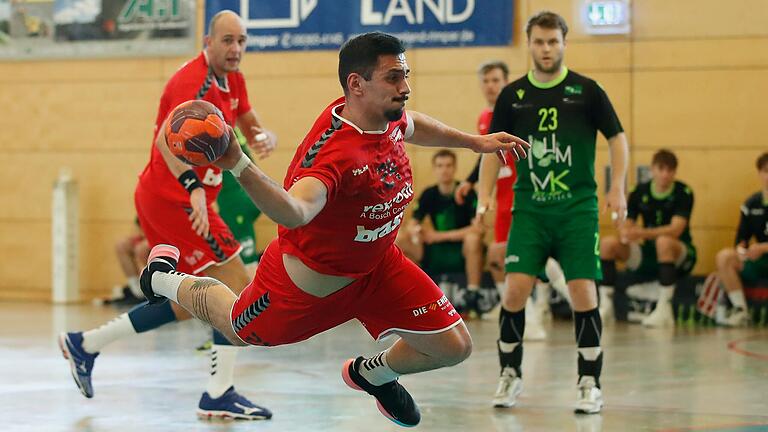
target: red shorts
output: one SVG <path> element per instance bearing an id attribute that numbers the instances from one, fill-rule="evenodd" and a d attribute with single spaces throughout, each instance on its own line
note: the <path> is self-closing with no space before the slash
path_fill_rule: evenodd
<path id="1" fill-rule="evenodd" d="M 401 250 L 393 245 L 389 248 L 380 262 L 370 273 L 327 297 L 321 298 L 313 296 L 298 288 L 290 279 L 285 270 L 278 243 L 275 239 L 265 250 L 252 283 L 246 287 L 234 304 L 231 314 L 233 330 L 247 344 L 270 346 L 300 342 L 355 318 L 359 320 L 373 338 L 380 339 L 395 332 L 430 334 L 448 330 L 461 322 L 460 316 L 437 285 L 418 267 L 404 256 Z"/>
<path id="2" fill-rule="evenodd" d="M 208 219 L 210 226 L 209 235 L 207 239 L 200 236 L 193 231 L 188 216 L 189 206 L 181 205 L 162 198 L 151 192 L 139 184 L 135 192 L 135 204 L 141 227 L 151 247 L 163 243 L 174 245 L 179 249 L 180 255 L 177 270 L 189 274 L 198 274 L 204 271 L 207 267 L 224 263 L 239 255 L 241 247 L 230 230 L 218 214 L 208 205 Z"/>

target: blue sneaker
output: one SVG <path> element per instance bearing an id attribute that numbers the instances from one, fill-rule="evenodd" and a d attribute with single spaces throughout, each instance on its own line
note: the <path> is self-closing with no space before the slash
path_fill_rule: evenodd
<path id="1" fill-rule="evenodd" d="M 197 412 L 198 416 L 204 418 L 224 418 L 250 420 L 258 420 L 271 419 L 272 413 L 269 409 L 256 405 L 235 391 L 234 386 L 231 386 L 225 393 L 218 398 L 212 399 L 207 392 L 202 394 Z"/>
<path id="2" fill-rule="evenodd" d="M 91 375 L 95 359 L 100 353 L 91 354 L 85 351 L 83 347 L 83 336 L 82 332 L 70 332 L 59 334 L 59 345 L 64 357 L 69 362 L 72 376 L 81 393 L 88 398 L 92 398 L 94 394 L 91 382 Z"/>

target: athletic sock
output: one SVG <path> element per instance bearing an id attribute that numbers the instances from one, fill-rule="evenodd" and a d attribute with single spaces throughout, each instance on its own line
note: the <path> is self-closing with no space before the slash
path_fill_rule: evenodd
<path id="1" fill-rule="evenodd" d="M 602 330 L 602 322 L 597 308 L 583 312 L 574 312 L 575 330 L 578 354 L 578 374 L 580 379 L 583 376 L 589 376 L 594 377 L 597 387 L 600 387 L 599 379 L 601 374 L 603 357 L 600 342 Z"/>
<path id="2" fill-rule="evenodd" d="M 183 273 L 172 271 L 174 272 L 165 273 L 161 271 L 155 271 L 152 275 L 152 279 L 151 283 L 153 292 L 161 296 L 165 297 L 174 302 L 178 303 L 178 290 L 180 285 L 185 278 L 189 277 L 189 275 Z"/>
<path id="3" fill-rule="evenodd" d="M 95 329 L 90 330 L 83 333 L 83 349 L 87 352 L 94 354 L 100 352 L 103 347 L 112 342 L 123 337 L 129 336 L 137 333 L 129 318 L 128 313 L 123 313 L 99 327 Z"/>
<path id="4" fill-rule="evenodd" d="M 741 309 L 746 310 L 747 306 L 745 296 L 743 290 L 736 290 L 727 292 L 728 298 L 733 306 Z"/>
<path id="5" fill-rule="evenodd" d="M 510 367 L 514 369 L 517 377 L 522 377 L 521 371 L 521 367 L 523 352 L 522 342 L 525 328 L 525 308 L 515 312 L 511 312 L 502 307 L 499 315 L 500 338 L 498 341 L 498 349 L 501 369 Z"/>
<path id="6" fill-rule="evenodd" d="M 379 386 L 395 380 L 400 376 L 400 374 L 391 369 L 387 362 L 387 355 L 388 351 L 385 350 L 378 354 L 362 361 L 360 364 L 358 372 L 366 381 L 375 386 Z"/>

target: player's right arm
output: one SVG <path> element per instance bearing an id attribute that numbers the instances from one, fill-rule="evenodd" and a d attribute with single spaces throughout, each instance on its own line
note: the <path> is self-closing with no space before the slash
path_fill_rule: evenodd
<path id="1" fill-rule="evenodd" d="M 168 147 L 164 132 L 168 119 L 166 118 L 163 122 L 158 130 L 155 140 L 155 144 L 169 169 L 175 178 L 176 177 L 190 194 L 190 202 L 191 212 L 188 219 L 192 222 L 192 229 L 199 235 L 203 237 L 208 237 L 210 227 L 208 219 L 206 193 L 200 180 L 190 166 L 174 156 Z M 234 144 L 238 142 L 233 133 Z M 231 145 L 230 147 L 239 147 L 239 145 Z"/>
<path id="2" fill-rule="evenodd" d="M 492 194 L 494 186 L 498 178 L 498 174 L 501 167 L 500 160 L 493 155 L 484 154 L 481 159 L 477 189 L 478 196 L 477 211 L 478 216 L 481 216 L 489 209 L 492 202 Z"/>
<path id="3" fill-rule="evenodd" d="M 314 177 L 308 176 L 300 179 L 287 191 L 268 176 L 247 157 L 239 146 L 229 146 L 225 155 L 214 163 L 222 169 L 230 170 L 257 207 L 275 222 L 290 229 L 306 225 L 312 221 L 323 209 L 327 201 L 328 189 L 322 181 Z M 230 134 L 234 133 L 230 128 Z"/>

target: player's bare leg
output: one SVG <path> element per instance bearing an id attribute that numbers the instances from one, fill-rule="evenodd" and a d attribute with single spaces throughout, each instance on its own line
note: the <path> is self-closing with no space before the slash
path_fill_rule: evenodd
<path id="1" fill-rule="evenodd" d="M 726 321 L 727 325 L 735 327 L 745 326 L 749 324 L 750 318 L 748 313 L 743 284 L 739 275 L 739 271 L 743 268 L 743 263 L 737 252 L 734 248 L 725 248 L 718 252 L 716 259 L 717 273 L 720 280 L 725 288 L 726 294 L 734 307 Z"/>
<path id="2" fill-rule="evenodd" d="M 235 334 L 231 324 L 230 311 L 237 297 L 234 292 L 219 280 L 209 277 L 195 277 L 174 271 L 178 258 L 178 251 L 174 246 L 160 245 L 152 249 L 148 265 L 142 273 L 141 282 L 142 290 L 151 303 L 161 303 L 167 298 L 180 305 L 194 316 L 212 326 L 218 333 L 214 332 L 211 363 L 212 370 L 208 385 L 208 390 L 203 394 L 199 403 L 198 414 L 204 417 L 230 417 L 253 420 L 271 418 L 272 414 L 269 410 L 253 403 L 236 392 L 232 383 L 237 346 L 246 345 Z M 241 285 L 240 291 L 244 288 L 245 270 L 241 260 L 237 258 L 222 266 L 207 269 L 206 273 L 219 275 Z M 242 276 L 237 273 L 238 268 L 242 270 Z"/>
<path id="3" fill-rule="evenodd" d="M 621 243 L 618 237 L 614 236 L 601 237 L 600 244 L 600 255 L 603 278 L 599 288 L 600 300 L 599 304 L 601 317 L 606 321 L 610 321 L 615 318 L 615 314 L 613 306 L 613 297 L 617 277 L 616 264 L 616 259 L 625 262 L 629 259 L 630 253 L 630 248 L 628 244 Z"/>
<path id="4" fill-rule="evenodd" d="M 598 307 L 597 292 L 594 281 L 589 279 L 575 279 L 568 282 L 574 314 L 575 330 L 578 354 L 578 397 L 575 409 L 575 413 L 586 414 L 600 413 L 603 403 L 599 379 L 601 374 L 603 357 L 600 342 L 602 331 L 602 323 Z"/>
<path id="5" fill-rule="evenodd" d="M 519 273 L 510 273 L 505 276 L 507 286 L 502 296 L 501 301 L 502 306 L 499 317 L 500 337 L 498 341 L 498 351 L 501 369 L 499 381 L 492 403 L 494 407 L 507 408 L 515 405 L 517 396 L 522 392 L 522 377 L 521 368 L 523 353 L 523 341 L 526 319 L 525 307 L 533 289 L 536 280 L 535 276 Z"/>
<path id="6" fill-rule="evenodd" d="M 659 297 L 656 307 L 647 317 L 643 319 L 642 324 L 649 327 L 668 327 L 674 325 L 674 316 L 671 302 L 673 297 L 675 287 L 677 280 L 677 261 L 684 258 L 686 253 L 686 248 L 684 244 L 676 238 L 669 236 L 660 236 L 655 239 L 657 258 L 659 270 L 659 275 L 658 279 L 661 286 Z"/>

